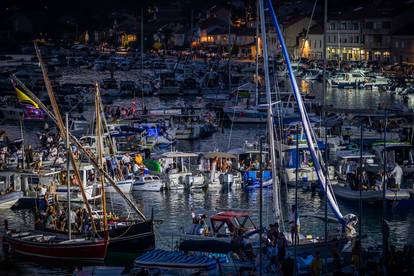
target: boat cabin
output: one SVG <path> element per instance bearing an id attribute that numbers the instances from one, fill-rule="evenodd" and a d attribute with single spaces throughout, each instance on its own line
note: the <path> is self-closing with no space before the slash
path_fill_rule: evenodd
<path id="1" fill-rule="evenodd" d="M 166 152 L 159 156 L 160 163 L 162 164 L 162 169 L 164 173 L 169 168 L 170 173 L 190 172 L 198 168 L 198 154 L 193 153 L 179 152 Z"/>
<path id="2" fill-rule="evenodd" d="M 347 166 L 350 164 L 356 164 L 355 169 L 358 165 L 359 167 L 361 155 L 357 152 L 353 153 L 347 153 L 343 152 L 345 153 L 338 153 L 337 156 L 337 164 L 335 170 L 336 174 L 338 178 L 344 181 L 346 180 L 346 174 Z M 379 170 L 379 165 L 377 161 L 376 163 L 376 158 L 375 154 L 362 153 L 362 163 L 365 169 L 371 172 L 378 172 Z"/>
<path id="3" fill-rule="evenodd" d="M 0 195 L 2 195 L 8 192 L 9 191 L 21 191 L 21 180 L 17 173 L 13 171 L 0 171 Z"/>

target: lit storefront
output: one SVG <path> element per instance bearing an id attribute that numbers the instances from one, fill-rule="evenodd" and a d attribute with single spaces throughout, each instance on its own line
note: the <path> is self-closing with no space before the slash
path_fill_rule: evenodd
<path id="1" fill-rule="evenodd" d="M 346 47 L 340 47 L 342 48 L 336 47 L 327 47 L 327 55 L 328 59 L 335 60 L 352 61 L 358 61 L 365 60 L 367 59 L 365 50 L 361 48 L 357 47 L 356 48 Z"/>

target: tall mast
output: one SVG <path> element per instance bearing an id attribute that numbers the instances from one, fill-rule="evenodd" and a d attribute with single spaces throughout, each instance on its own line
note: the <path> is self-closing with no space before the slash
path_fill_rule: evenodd
<path id="1" fill-rule="evenodd" d="M 67 172 L 66 176 L 67 180 L 67 193 L 68 209 L 67 213 L 68 221 L 68 239 L 71 240 L 72 229 L 71 228 L 71 199 L 70 194 L 71 196 L 70 187 L 70 154 L 71 148 L 70 150 L 69 131 L 69 124 L 68 113 L 66 113 L 66 138 L 67 158 Z"/>
<path id="2" fill-rule="evenodd" d="M 140 50 L 141 62 L 141 74 L 140 78 L 141 92 L 142 96 L 143 106 L 145 106 L 144 99 L 144 95 L 143 86 L 144 88 L 143 81 L 143 57 L 144 47 L 143 38 L 144 40 L 143 27 L 144 22 L 143 18 L 144 14 L 143 12 L 143 8 L 141 8 L 141 16 L 140 33 L 140 37 L 141 35 L 140 42 L 141 42 L 140 44 L 141 52 Z"/>
<path id="3" fill-rule="evenodd" d="M 323 80 L 322 86 L 323 90 L 323 115 L 325 123 L 324 124 L 325 130 L 324 128 L 325 142 L 325 162 L 326 166 L 325 170 L 329 178 L 328 161 L 328 148 L 327 150 L 328 145 L 327 141 L 326 112 L 326 76 L 327 61 L 326 52 L 326 44 L 327 18 L 328 0 L 324 0 L 324 23 L 323 28 L 324 32 L 323 37 L 323 76 L 322 80 Z M 325 208 L 324 212 L 325 220 L 324 238 L 325 242 L 327 242 L 328 236 L 327 217 L 328 213 L 328 206 L 327 193 L 325 190 L 324 202 Z"/>
<path id="4" fill-rule="evenodd" d="M 232 49 L 231 42 L 231 13 L 230 8 L 229 6 L 229 10 L 228 27 L 228 50 L 229 54 L 228 69 L 228 79 L 229 93 L 233 92 L 232 91 L 231 78 L 231 53 Z"/>
<path id="5" fill-rule="evenodd" d="M 66 139 L 66 134 L 65 127 L 63 121 L 56 99 L 53 89 L 49 79 L 47 69 L 45 65 L 41 54 L 36 42 L 35 40 L 34 45 L 35 49 L 43 75 L 45 84 L 48 94 L 53 110 L 54 120 L 59 130 L 60 136 L 64 139 Z M 84 184 L 81 177 L 72 152 L 69 151 L 71 163 L 74 171 L 74 176 L 76 177 L 81 192 L 82 198 L 85 204 L 91 223 L 93 232 L 96 233 L 96 227 L 90 206 L 87 199 L 85 191 L 83 186 Z M 46 111 L 48 109 L 45 107 L 41 107 Z M 79 142 L 76 146 L 81 146 Z"/>
<path id="6" fill-rule="evenodd" d="M 261 25 L 262 48 L 262 52 L 264 60 L 264 70 L 265 78 L 266 96 L 268 107 L 267 117 L 267 121 L 269 140 L 269 147 L 271 159 L 272 169 L 273 194 L 275 209 L 275 213 L 276 221 L 280 224 L 281 215 L 279 193 L 279 186 L 277 173 L 276 166 L 276 161 L 275 146 L 274 135 L 273 112 L 272 100 L 271 96 L 269 71 L 267 42 L 264 9 L 264 5 L 263 0 L 259 0 L 260 19 Z"/>
<path id="7" fill-rule="evenodd" d="M 259 91 L 258 93 L 259 87 L 258 89 L 259 83 L 259 62 L 258 58 L 259 46 L 259 4 L 257 1 L 256 6 L 256 71 L 255 90 L 255 104 L 256 106 L 259 105 L 259 96 L 258 98 Z"/>
<path id="8" fill-rule="evenodd" d="M 96 85 L 96 95 L 95 99 L 96 119 L 96 139 L 97 143 L 96 143 L 98 159 L 98 163 L 100 168 L 100 170 L 104 170 L 103 150 L 102 127 L 101 119 L 100 96 L 99 86 L 97 82 Z M 101 191 L 102 200 L 103 220 L 104 231 L 108 230 L 107 229 L 106 205 L 105 184 L 104 177 L 101 173 L 100 175 Z"/>
<path id="9" fill-rule="evenodd" d="M 339 222 L 345 227 L 348 222 L 347 219 L 354 216 L 352 213 L 344 217 L 340 210 L 332 189 L 330 181 L 328 177 L 328 172 L 325 171 L 322 165 L 323 161 L 321 153 L 316 144 L 315 134 L 311 126 L 307 112 L 294 75 L 290 61 L 290 59 L 282 33 L 272 4 L 271 0 L 268 0 L 269 9 L 272 17 L 273 24 L 276 30 L 277 35 L 282 47 L 282 52 L 286 62 L 289 78 L 291 83 L 295 98 L 297 102 L 300 115 L 309 149 L 318 179 L 327 196 L 328 201 L 331 208 Z"/>

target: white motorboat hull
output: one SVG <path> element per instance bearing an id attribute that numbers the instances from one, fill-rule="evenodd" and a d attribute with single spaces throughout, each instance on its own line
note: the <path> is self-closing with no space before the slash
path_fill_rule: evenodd
<path id="1" fill-rule="evenodd" d="M 158 192 L 164 189 L 164 185 L 161 180 L 158 180 L 154 181 L 146 181 L 148 182 L 135 181 L 133 184 L 132 190 L 135 191 L 149 191 Z"/>
<path id="2" fill-rule="evenodd" d="M 129 180 L 117 181 L 116 183 L 117 187 L 124 193 L 129 193 L 131 192 L 134 181 L 133 179 L 127 179 Z M 108 184 L 105 187 L 105 191 L 109 193 L 113 193 L 117 192 L 112 185 Z"/>

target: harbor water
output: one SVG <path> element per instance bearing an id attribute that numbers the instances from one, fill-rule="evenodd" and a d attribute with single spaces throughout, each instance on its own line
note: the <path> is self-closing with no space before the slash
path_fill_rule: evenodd
<path id="1" fill-rule="evenodd" d="M 253 221 L 258 222 L 258 192 L 248 192 L 235 188 L 215 190 L 185 192 L 181 191 L 155 192 L 135 192 L 129 196 L 144 212 L 147 217 L 153 216 L 157 223 L 155 227 L 157 247 L 164 248 L 174 248 L 177 239 L 177 235 L 191 225 L 191 208 L 195 209 L 197 213 L 213 214 L 216 210 L 230 208 L 251 209 Z M 205 151 L 220 150 L 225 151 L 232 148 L 240 147 L 246 140 L 250 141 L 255 140 L 261 135 L 265 134 L 265 125 L 234 125 L 225 127 L 207 138 L 195 141 L 180 141 L 176 146 L 176 150 L 189 151 Z M 329 89 L 326 96 L 326 105 L 334 107 L 340 107 L 350 109 L 375 109 L 381 104 L 385 103 L 397 106 L 402 105 L 401 100 L 396 97 L 376 91 L 366 90 L 349 90 Z M 40 262 L 16 256 L 9 259 L 1 254 L 0 274 L 9 273 L 13 275 L 70 275 L 78 264 L 66 264 L 50 262 Z M 398 245 L 414 243 L 414 204 L 409 201 L 402 201 L 395 205 L 388 205 L 386 216 L 390 225 L 392 243 Z M 325 206 L 322 194 L 301 189 L 298 193 L 298 206 L 302 233 L 317 236 L 324 236 L 324 222 L 308 215 L 313 214 L 323 215 Z M 367 236 L 365 243 L 373 246 L 381 242 L 381 231 L 382 211 L 381 206 L 364 205 L 361 218 L 362 226 L 362 233 Z M 3 234 L 4 219 L 9 220 L 11 227 L 17 229 L 31 229 L 33 225 L 33 213 L 29 211 L 15 211 L 8 209 L 0 210 L 0 227 Z M 295 192 L 293 188 L 282 187 L 281 192 L 284 220 L 287 229 L 288 207 L 294 203 Z M 265 190 L 264 195 L 264 223 L 267 225 L 274 222 L 274 211 L 271 190 Z M 118 213 L 130 211 L 118 195 L 110 195 L 108 201 Z M 358 215 L 360 211 L 357 204 L 348 203 L 338 200 L 343 215 L 351 213 Z M 313 91 L 316 95 L 316 100 L 321 101 L 320 84 L 314 84 L 302 83 L 302 90 Z M 33 138 L 39 129 L 24 128 L 24 135 L 26 143 L 37 144 L 37 138 Z M 1 129 L 5 129 L 10 138 L 18 138 L 20 134 L 20 127 L 13 125 L 2 125 Z M 171 104 L 172 99 L 146 98 L 145 101 L 155 106 L 167 106 Z M 108 260 L 108 265 L 117 265 L 128 266 L 132 265 L 133 256 L 132 259 L 116 258 Z M 129 105 L 131 100 L 121 99 L 114 100 L 113 104 Z M 85 115 L 91 114 L 93 107 L 85 111 Z M 199 99 L 181 99 L 187 102 Z M 329 227 L 337 227 L 336 224 Z"/>

